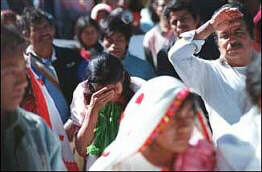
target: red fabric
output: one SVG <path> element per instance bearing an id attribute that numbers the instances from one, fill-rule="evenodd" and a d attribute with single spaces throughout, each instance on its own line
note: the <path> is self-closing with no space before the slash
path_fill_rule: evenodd
<path id="1" fill-rule="evenodd" d="M 174 170 L 177 171 L 214 171 L 215 163 L 215 151 L 212 145 L 208 141 L 204 140 L 199 140 L 198 144 L 195 146 L 189 146 L 189 148 L 183 153 L 178 155 L 178 156 L 174 164 Z"/>
<path id="2" fill-rule="evenodd" d="M 51 121 L 50 120 L 49 116 L 48 107 L 46 103 L 45 98 L 42 92 L 40 87 L 38 86 L 38 82 L 34 76 L 33 72 L 29 69 L 28 72 L 31 82 L 33 91 L 35 98 L 35 103 L 37 108 L 38 106 L 38 113 L 46 122 L 51 129 L 52 129 Z"/>
<path id="3" fill-rule="evenodd" d="M 27 95 L 25 99 L 24 97 L 24 100 L 21 102 L 20 107 L 26 110 L 27 111 L 37 114 L 38 114 L 38 110 L 36 105 L 34 96 L 32 95 Z"/>
<path id="4" fill-rule="evenodd" d="M 65 162 L 64 160 L 64 163 L 66 167 L 68 170 L 69 171 L 80 171 L 76 163 L 77 162 Z"/>
<path id="5" fill-rule="evenodd" d="M 80 52 L 81 57 L 84 58 L 84 59 L 89 61 L 91 56 L 91 54 L 88 50 L 82 49 Z"/>

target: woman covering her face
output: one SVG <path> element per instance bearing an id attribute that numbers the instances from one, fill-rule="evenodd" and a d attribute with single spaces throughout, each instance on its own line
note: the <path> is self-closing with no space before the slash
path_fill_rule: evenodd
<path id="1" fill-rule="evenodd" d="M 146 170 L 152 171 L 169 170 L 176 170 L 180 171 L 189 170 L 213 170 L 215 161 L 215 155 L 209 131 L 204 118 L 195 100 L 195 95 L 179 81 L 171 77 L 165 76 L 161 76 L 153 79 L 144 84 L 133 97 L 128 104 L 122 116 L 118 134 L 115 140 L 108 146 L 100 157 L 89 170 L 125 170 L 129 171 Z"/>
<path id="2" fill-rule="evenodd" d="M 139 78 L 130 78 L 129 74 L 126 72 L 121 63 L 117 58 L 106 53 L 99 55 L 88 64 L 86 80 L 79 84 L 74 93 L 71 108 L 72 117 L 73 124 L 76 128 L 77 132 L 75 141 L 76 149 L 80 155 L 84 157 L 88 155 L 90 161 L 87 166 L 90 166 L 95 159 L 100 156 L 103 151 L 115 138 L 117 134 L 119 125 L 120 116 L 129 101 L 139 87 L 139 84 L 145 82 Z"/>

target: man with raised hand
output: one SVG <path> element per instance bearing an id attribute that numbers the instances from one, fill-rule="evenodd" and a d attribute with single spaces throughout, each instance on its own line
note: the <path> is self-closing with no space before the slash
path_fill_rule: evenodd
<path id="1" fill-rule="evenodd" d="M 253 38 L 253 24 L 251 16 L 243 5 L 238 3 L 231 3 L 223 6 L 214 14 L 212 18 L 199 28 L 195 30 L 187 32 L 181 35 L 182 38 L 176 42 L 169 52 L 169 59 L 175 69 L 183 81 L 204 99 L 209 115 L 210 124 L 213 131 L 213 137 L 214 141 L 227 132 L 227 128 L 234 124 L 239 122 L 241 116 L 251 109 L 251 105 L 245 91 L 245 79 L 246 65 L 249 63 L 252 56 L 259 56 L 252 48 Z M 205 39 L 212 33 L 216 33 L 219 50 L 221 54 L 219 60 L 208 61 L 198 58 L 194 55 L 200 51 Z"/>

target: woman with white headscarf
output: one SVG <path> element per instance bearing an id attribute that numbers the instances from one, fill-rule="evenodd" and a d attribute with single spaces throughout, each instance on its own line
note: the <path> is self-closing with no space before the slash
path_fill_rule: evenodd
<path id="1" fill-rule="evenodd" d="M 154 171 L 169 170 L 195 170 L 199 171 L 206 170 L 213 170 L 215 162 L 215 155 L 208 127 L 203 115 L 196 102 L 194 94 L 179 81 L 171 77 L 165 76 L 161 76 L 153 79 L 144 84 L 140 90 L 139 89 L 128 104 L 122 116 L 118 134 L 115 140 L 108 146 L 100 157 L 93 165 L 90 169 L 91 171 L 102 170 L 125 170 L 129 171 L 146 170 Z"/>

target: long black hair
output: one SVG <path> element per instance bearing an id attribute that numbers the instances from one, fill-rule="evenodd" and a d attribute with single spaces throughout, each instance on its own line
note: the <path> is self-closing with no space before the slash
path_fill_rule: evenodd
<path id="1" fill-rule="evenodd" d="M 113 56 L 107 53 L 101 53 L 91 60 L 89 64 L 86 72 L 86 76 L 87 80 L 88 80 L 87 85 L 92 94 L 96 91 L 97 91 L 95 87 L 98 86 L 103 86 L 116 83 L 120 81 L 123 81 L 123 89 L 122 96 L 123 96 L 129 100 L 130 100 L 133 94 L 132 90 L 130 89 L 130 85 L 131 81 L 130 76 L 126 70 L 124 68 L 120 60 Z"/>

